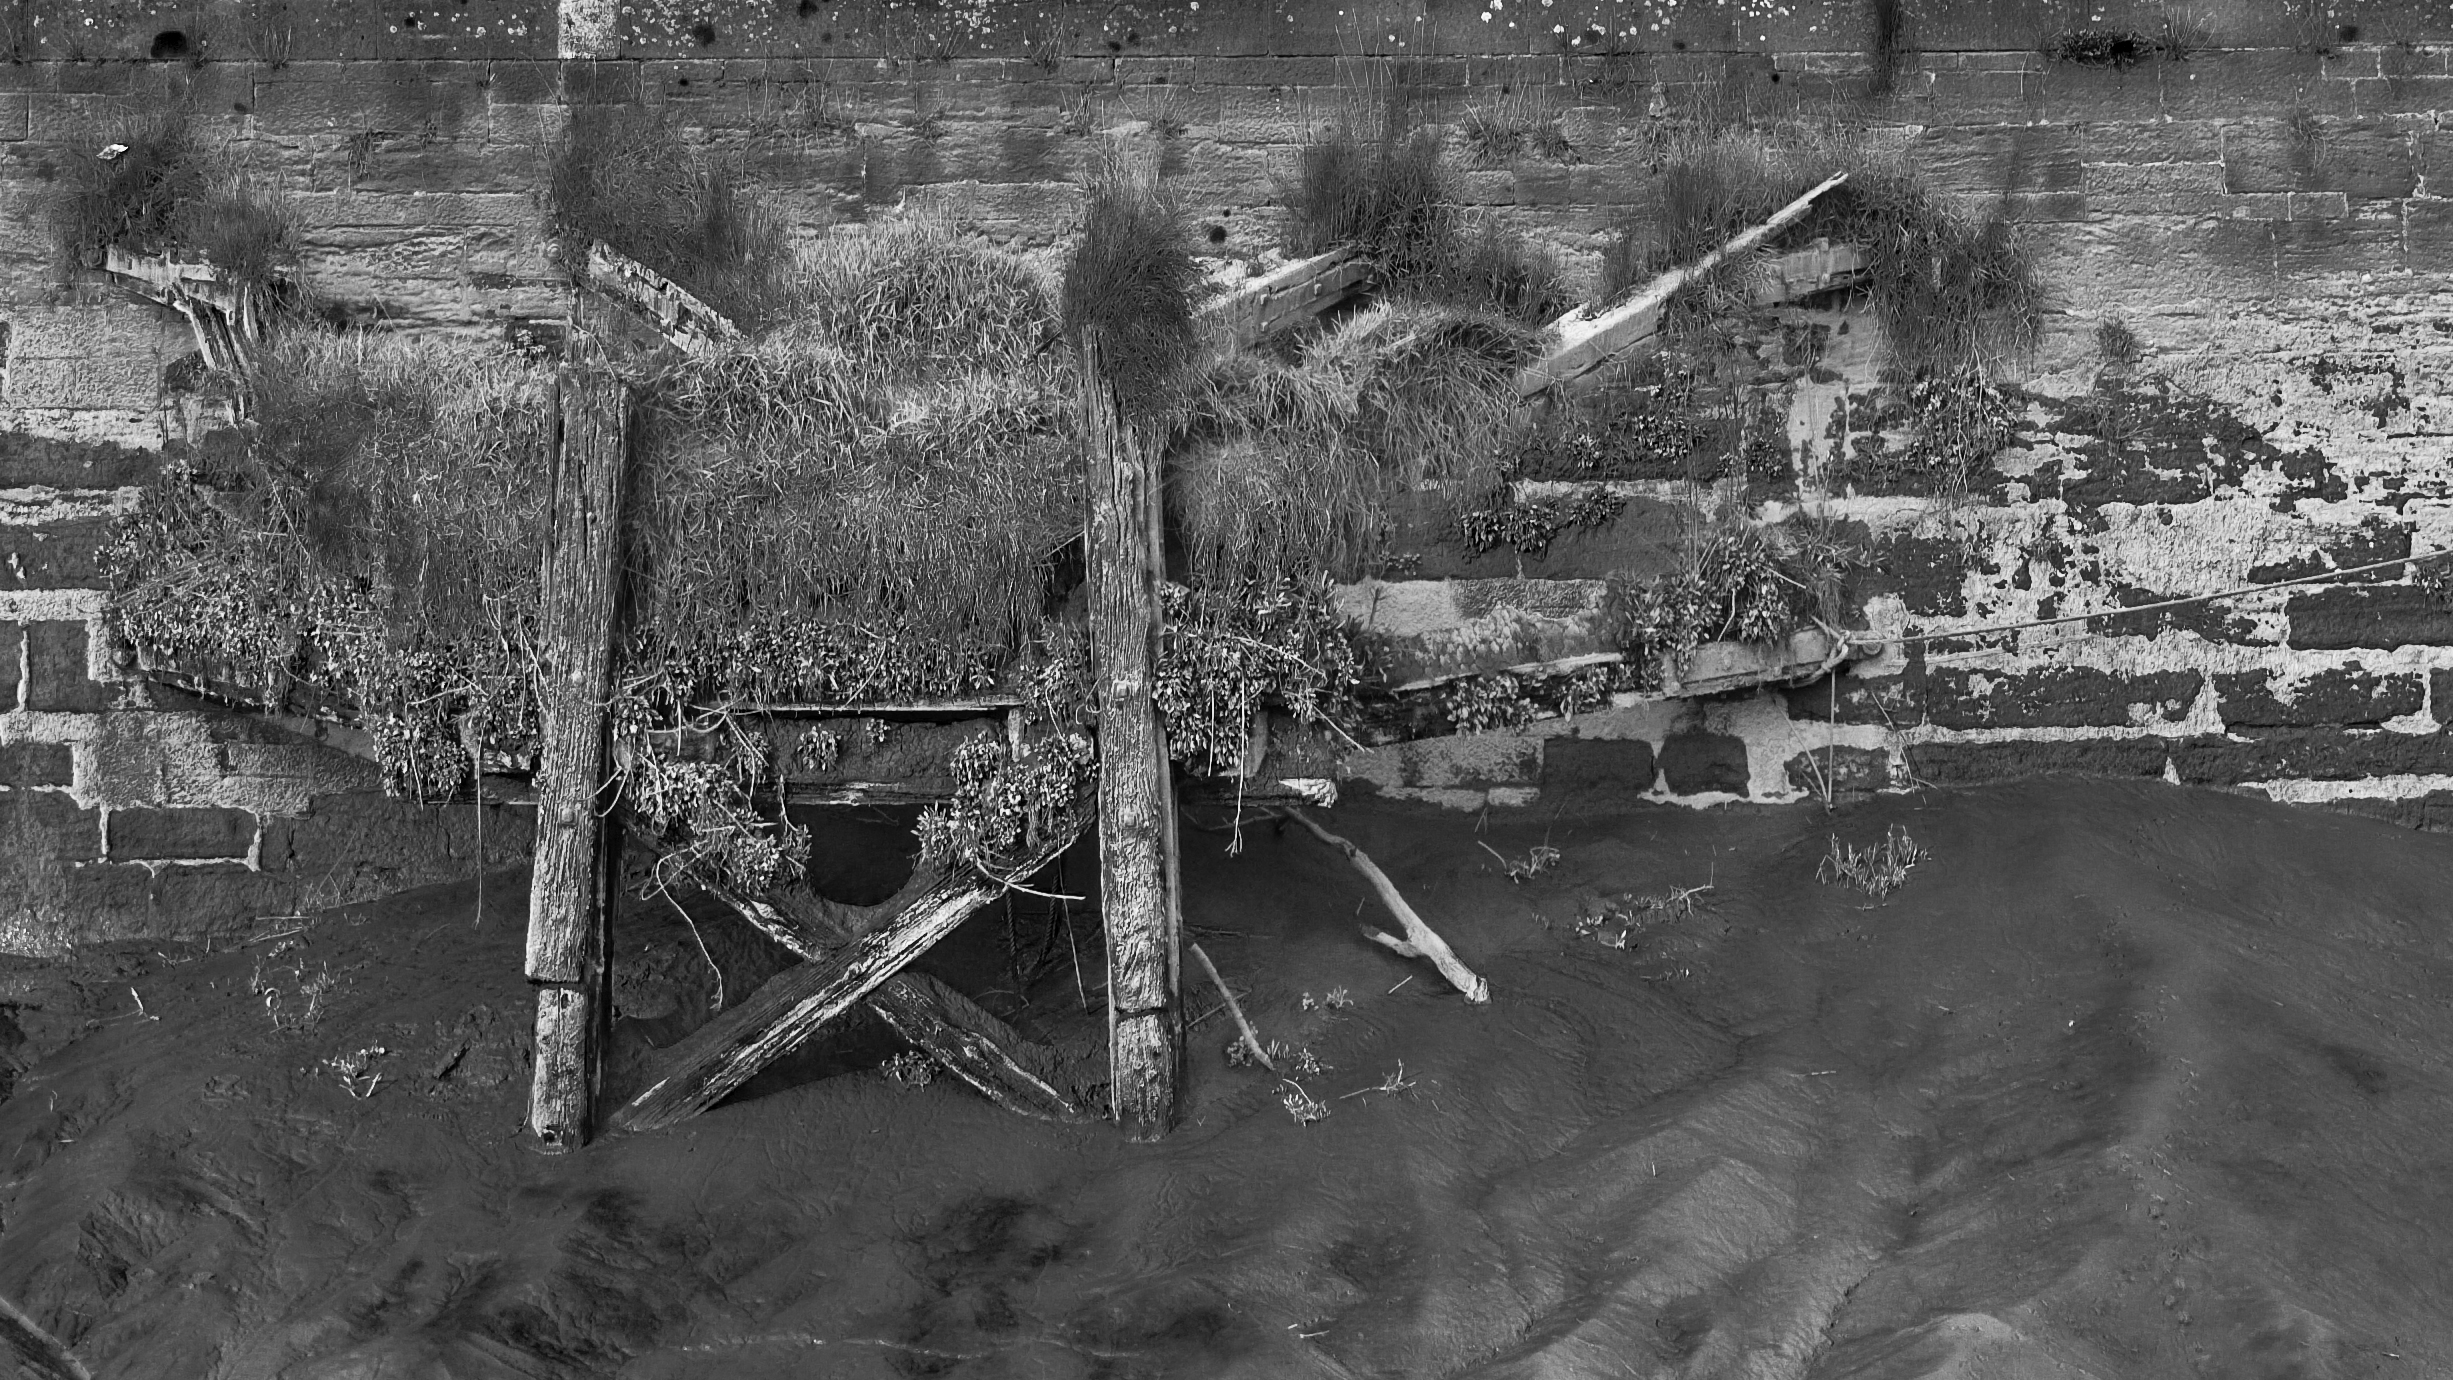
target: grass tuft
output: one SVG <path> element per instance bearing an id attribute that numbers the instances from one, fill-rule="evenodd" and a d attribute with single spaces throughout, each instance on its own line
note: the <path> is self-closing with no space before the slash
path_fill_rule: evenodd
<path id="1" fill-rule="evenodd" d="M 1200 340 L 1193 316 L 1193 294 L 1200 281 L 1181 209 L 1112 168 L 1101 173 L 1092 188 L 1080 240 L 1066 265 L 1060 299 L 1064 334 L 1078 346 L 1097 346 L 1103 372 L 1127 418 L 1153 419 L 1171 412 L 1181 401 L 1184 374 Z"/>
<path id="2" fill-rule="evenodd" d="M 557 252 L 567 269 L 581 267 L 590 244 L 599 241 L 675 281 L 748 330 L 787 310 L 793 263 L 784 228 L 744 187 L 737 168 L 685 147 L 673 127 L 657 112 L 611 106 L 581 106 L 553 150 L 546 197 L 547 219 Z"/>

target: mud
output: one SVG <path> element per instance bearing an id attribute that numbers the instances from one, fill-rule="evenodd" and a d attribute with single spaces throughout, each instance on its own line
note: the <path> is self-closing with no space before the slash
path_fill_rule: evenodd
<path id="1" fill-rule="evenodd" d="M 2453 839 L 2163 783 L 2040 782 L 1878 798 L 1846 809 L 1632 807 L 1595 788 L 1565 807 L 1468 817 L 1371 802 L 1335 814 L 1494 989 L 1479 1008 L 1356 933 L 1372 906 L 1345 863 L 1303 835 L 1186 833 L 1187 922 L 1268 1036 L 1319 1067 L 1285 1081 L 1225 1062 L 1226 1017 L 1197 1027 L 1184 1125 L 1161 1144 L 1013 1120 L 945 1080 L 910 1089 L 873 1071 L 894 1045 L 857 1028 L 687 1126 L 548 1159 L 522 1148 L 521 878 L 426 890 L 231 952 L 117 952 L 9 985 L 20 1072 L 0 1115 L 0 1288 L 104 1377 L 1374 1377 L 1793 1376 L 1827 1380 L 2427 1376 L 2453 1372 L 2452 944 L 2441 900 Z M 939 971 L 1097 1074 L 1097 946 L 1084 914 L 1042 902 L 977 919 L 935 962 Z M 776 960 L 712 914 L 690 929 L 664 902 L 624 916 L 617 943 L 630 977 L 615 1080 L 704 1015 L 713 958 L 735 998 Z M 1932 854 L 1885 898 L 1815 878 L 1830 839 L 1870 844 L 1896 824 Z M 1519 883 L 1501 865 L 1548 845 L 1559 861 Z M 1329 1113 L 1303 1124 L 1284 1105 L 1295 1083 Z M 846 863 L 830 887 L 891 885 Z M 1691 909 L 1638 902 L 1696 886 Z M 301 992 L 329 973 L 309 1024 Z"/>

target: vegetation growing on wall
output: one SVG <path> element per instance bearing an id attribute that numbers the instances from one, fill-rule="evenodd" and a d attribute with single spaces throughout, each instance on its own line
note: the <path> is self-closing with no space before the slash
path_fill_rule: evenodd
<path id="1" fill-rule="evenodd" d="M 548 225 L 558 257 L 569 269 L 582 267 L 590 245 L 599 241 L 683 286 L 736 323 L 754 328 L 787 308 L 794 284 L 792 258 L 783 227 L 744 189 L 738 172 L 723 161 L 688 149 L 661 113 L 623 105 L 574 105 L 571 122 L 552 150 L 545 200 Z"/>
<path id="2" fill-rule="evenodd" d="M 1569 306 L 1555 261 L 1544 251 L 1490 219 L 1470 223 L 1457 212 L 1440 130 L 1416 118 L 1411 91 L 1400 82 L 1354 93 L 1341 120 L 1302 148 L 1296 181 L 1286 189 L 1289 251 L 1303 256 L 1349 247 L 1372 262 L 1385 293 L 1496 313 L 1530 325 L 1546 324 Z"/>
<path id="3" fill-rule="evenodd" d="M 183 114 L 174 111 L 142 120 L 120 131 L 103 149 L 70 157 L 50 209 L 51 232 L 62 268 L 71 270 L 101 268 L 108 248 L 208 262 L 240 291 L 264 297 L 296 254 L 295 229 L 286 208 L 196 135 Z"/>
<path id="4" fill-rule="evenodd" d="M 1836 627 L 1843 618 L 1847 571 L 1864 563 L 1864 556 L 1834 525 L 1804 517 L 1772 525 L 1751 523 L 1735 509 L 1724 509 L 1710 528 L 1691 540 L 1677 569 L 1643 583 L 1614 575 L 1609 589 L 1608 612 L 1618 643 L 1637 666 L 1640 683 L 1651 689 L 1676 674 L 1700 646 L 1717 640 L 1776 645 L 1800 629 L 1820 624 Z"/>

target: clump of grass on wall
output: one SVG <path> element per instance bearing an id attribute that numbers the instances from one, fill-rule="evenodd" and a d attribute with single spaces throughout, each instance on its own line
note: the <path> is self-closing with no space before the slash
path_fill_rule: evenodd
<path id="1" fill-rule="evenodd" d="M 1357 313 L 1305 342 L 1293 360 L 1250 350 L 1220 356 L 1205 369 L 1176 445 L 1168 480 L 1170 511 L 1195 574 L 1202 579 L 1352 574 L 1391 530 L 1404 505 L 1427 492 L 1453 506 L 1479 501 L 1501 482 L 1501 460 L 1522 420 L 1513 379 L 1538 351 L 1535 333 L 1508 318 L 1418 302 L 1390 302 Z"/>
<path id="2" fill-rule="evenodd" d="M 581 106 L 554 148 L 545 198 L 549 228 L 564 265 L 577 269 L 592 243 L 599 241 L 675 281 L 747 329 L 785 310 L 784 296 L 791 287 L 792 257 L 784 227 L 747 192 L 735 168 L 686 147 L 670 124 L 656 112 L 613 106 Z"/>
<path id="3" fill-rule="evenodd" d="M 1756 251 L 1760 259 L 1821 239 L 1864 245 L 1871 253 L 1868 289 L 1885 329 L 1891 367 L 1900 377 L 1961 373 L 1989 365 L 2032 346 L 2044 296 L 2014 229 L 1997 215 L 1976 215 L 1934 194 L 1902 159 L 1872 152 L 1846 133 L 1817 125 L 1691 129 L 1667 141 L 1653 175 L 1652 195 L 1606 257 L 1601 301 L 1616 300 L 1674 266 L 1693 261 L 1839 171 L 1849 172 L 1849 181 L 1823 197 L 1808 214 Z M 1673 315 L 1720 317 L 1745 309 L 1747 264 L 1737 262 L 1672 299 Z"/>
<path id="4" fill-rule="evenodd" d="M 2055 32 L 2044 40 L 2041 50 L 2047 61 L 2075 65 L 2126 68 L 2150 62 L 2181 61 L 2210 45 L 2202 30 L 2187 21 L 2167 17 L 2156 29 L 2148 30 L 2101 26 L 2077 27 Z"/>
<path id="5" fill-rule="evenodd" d="M 99 269 L 112 246 L 137 253 L 201 257 L 241 290 L 259 294 L 268 290 L 296 252 L 294 227 L 288 210 L 198 138 L 182 113 L 155 115 L 124 129 L 108 142 L 124 147 L 110 160 L 91 154 L 72 156 L 51 208 L 53 239 L 64 269 Z"/>
<path id="6" fill-rule="evenodd" d="M 1179 401 L 1182 376 L 1199 342 L 1193 316 L 1193 293 L 1201 275 L 1191 256 L 1187 230 L 1180 210 L 1153 189 L 1112 168 L 1098 174 L 1086 208 L 1082 234 L 1066 264 L 1060 298 L 1064 335 L 1079 347 L 1095 346 L 1101 358 L 1101 369 L 1126 417 L 1152 419 L 1172 411 Z"/>
<path id="7" fill-rule="evenodd" d="M 1526 323 L 1546 322 L 1569 306 L 1553 257 L 1491 219 L 1472 224 L 1457 211 L 1439 131 L 1414 120 L 1410 95 L 1402 84 L 1390 83 L 1376 106 L 1358 95 L 1338 123 L 1302 148 L 1296 181 L 1287 189 L 1289 250 L 1303 256 L 1349 247 L 1371 259 L 1388 293 L 1500 313 Z"/>

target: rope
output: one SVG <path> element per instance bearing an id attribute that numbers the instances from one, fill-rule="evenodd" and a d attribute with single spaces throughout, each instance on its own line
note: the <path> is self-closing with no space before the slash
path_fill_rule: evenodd
<path id="1" fill-rule="evenodd" d="M 2087 612 L 1974 628 L 1894 635 L 1869 630 L 1845 633 L 1843 644 L 1921 644 L 1950 639 L 1971 638 L 2096 619 L 2124 616 L 2219 601 L 2284 588 L 2335 581 L 2354 575 L 2405 565 L 2412 566 L 2453 556 L 2453 548 L 2369 563 L 2327 572 L 2205 594 L 2158 601 L 2118 609 Z"/>

